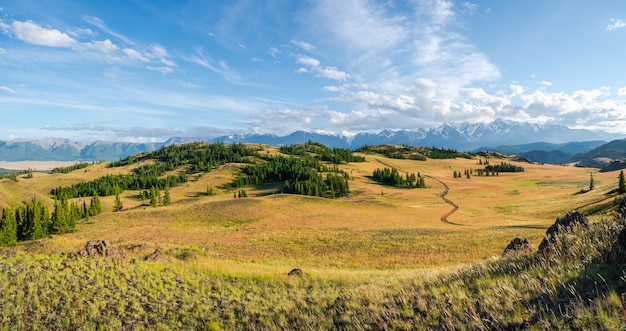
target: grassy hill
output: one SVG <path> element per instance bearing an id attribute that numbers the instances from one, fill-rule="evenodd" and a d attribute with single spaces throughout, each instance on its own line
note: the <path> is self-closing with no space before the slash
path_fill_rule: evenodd
<path id="1" fill-rule="evenodd" d="M 454 174 L 484 168 L 486 156 L 466 155 L 455 158 L 389 158 L 376 151 L 354 154 L 364 158 L 364 162 L 320 162 L 348 174 L 349 195 L 333 199 L 291 194 L 277 194 L 285 183 L 275 180 L 237 187 L 232 185 L 249 164 L 266 164 L 268 155 L 286 155 L 273 147 L 255 146 L 256 154 L 245 162 L 217 164 L 209 171 L 190 174 L 188 181 L 169 188 L 171 204 L 153 207 L 141 196 L 141 190 L 124 190 L 120 195 L 123 211 L 113 212 L 114 196 L 102 197 L 104 213 L 79 222 L 75 233 L 57 235 L 2 248 L 0 289 L 13 295 L 0 299 L 2 325 L 42 328 L 237 329 L 427 329 L 586 328 L 624 328 L 622 293 L 626 292 L 623 264 L 611 264 L 606 257 L 624 223 L 611 215 L 617 197 L 612 192 L 617 184 L 617 174 L 582 168 L 533 164 L 504 159 L 488 159 L 493 165 L 505 161 L 525 169 L 521 172 L 457 178 Z M 21 176 L 18 181 L 0 181 L 0 206 L 14 206 L 35 194 L 52 207 L 51 190 L 107 176 L 133 174 L 136 168 L 159 161 L 144 154 L 114 168 L 103 162 L 67 173 L 35 173 L 32 179 Z M 525 238 L 536 248 L 550 225 L 569 210 L 580 210 L 591 220 L 592 226 L 563 236 L 550 256 L 532 252 L 499 258 L 510 239 Z M 427 188 L 406 189 L 380 185 L 371 178 L 374 170 L 390 166 L 402 173 L 424 174 Z M 71 257 L 92 239 L 107 240 L 124 250 L 126 259 Z M 188 171 L 190 165 L 184 162 L 161 176 Z M 163 258 L 158 261 L 143 261 L 144 257 L 158 250 Z M 305 277 L 287 277 L 292 268 L 302 268 Z M 308 148 L 304 154 L 322 159 L 320 150 Z M 592 172 L 596 189 L 587 192 Z M 247 198 L 234 198 L 241 189 L 247 193 Z M 452 207 L 441 195 L 459 207 L 451 214 Z"/>

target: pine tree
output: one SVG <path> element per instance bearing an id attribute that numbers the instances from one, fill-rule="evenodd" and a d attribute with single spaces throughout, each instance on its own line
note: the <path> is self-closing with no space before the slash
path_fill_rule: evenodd
<path id="1" fill-rule="evenodd" d="M 102 213 L 102 208 L 101 201 L 97 192 L 98 191 L 94 191 L 93 196 L 91 200 L 91 204 L 89 210 L 89 215 L 94 216 L 98 215 Z"/>
<path id="2" fill-rule="evenodd" d="M 619 176 L 618 188 L 617 192 L 620 194 L 622 194 L 626 193 L 626 180 L 624 176 L 624 172 L 625 171 L 621 170 Z"/>
<path id="3" fill-rule="evenodd" d="M 2 217 L 0 220 L 0 246 L 4 246 L 13 245 L 17 244 L 17 225 L 15 215 L 10 208 L 2 209 Z"/>
<path id="4" fill-rule="evenodd" d="M 590 174 L 590 178 L 589 189 L 590 191 L 594 189 L 595 187 L 593 175 L 593 173 Z"/>
<path id="5" fill-rule="evenodd" d="M 171 202 L 171 200 L 169 188 L 167 185 L 165 188 L 163 201 L 163 205 L 169 205 Z"/>
<path id="6" fill-rule="evenodd" d="M 120 194 L 118 193 L 116 193 L 115 197 L 114 208 L 114 212 L 122 211 L 123 205 L 121 201 Z"/>

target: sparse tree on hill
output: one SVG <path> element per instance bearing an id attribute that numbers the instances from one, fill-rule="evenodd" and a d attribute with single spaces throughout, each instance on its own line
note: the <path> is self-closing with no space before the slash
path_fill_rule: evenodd
<path id="1" fill-rule="evenodd" d="M 626 181 L 623 170 L 621 170 L 619 176 L 618 175 L 619 180 L 618 184 L 618 188 L 617 192 L 620 194 L 622 194 L 626 193 Z"/>
<path id="2" fill-rule="evenodd" d="M 122 210 L 123 206 L 119 193 L 116 193 L 115 197 L 114 208 L 114 212 L 117 212 Z"/>
<path id="3" fill-rule="evenodd" d="M 163 201 L 163 205 L 169 205 L 171 203 L 171 199 L 169 187 L 167 185 L 165 188 Z"/>
<path id="4" fill-rule="evenodd" d="M 589 190 L 591 191 L 592 190 L 595 188 L 593 173 L 591 173 L 590 176 Z"/>

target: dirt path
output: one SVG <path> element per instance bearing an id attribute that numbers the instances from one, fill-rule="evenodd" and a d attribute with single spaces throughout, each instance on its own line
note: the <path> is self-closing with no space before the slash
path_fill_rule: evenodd
<path id="1" fill-rule="evenodd" d="M 439 183 L 445 189 L 438 196 L 446 203 L 453 207 L 449 212 L 443 215 L 440 219 L 443 223 L 460 226 L 465 226 L 465 224 L 461 224 L 452 222 L 447 219 L 454 213 L 459 209 L 459 206 L 445 196 L 449 193 L 449 186 L 444 182 L 432 176 L 423 174 L 424 177 L 427 177 Z M 403 170 L 388 164 L 376 158 L 375 160 L 380 163 L 388 167 L 397 169 L 398 171 L 407 172 Z"/>
<path id="2" fill-rule="evenodd" d="M 447 219 L 450 216 L 454 213 L 459 209 L 459 206 L 454 203 L 454 202 L 447 198 L 446 197 L 449 191 L 449 189 L 448 185 L 444 182 L 436 178 L 429 175 L 422 175 L 431 179 L 432 179 L 442 185 L 444 189 L 444 191 L 438 195 L 442 200 L 453 207 L 454 208 L 440 218 L 442 222 L 453 225 L 463 226 L 466 224 L 461 224 L 452 222 Z"/>

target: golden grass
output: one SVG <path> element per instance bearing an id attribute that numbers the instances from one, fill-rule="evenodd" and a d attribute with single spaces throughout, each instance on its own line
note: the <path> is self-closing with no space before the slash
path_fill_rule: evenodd
<path id="1" fill-rule="evenodd" d="M 157 249 L 182 248 L 192 250 L 198 257 L 193 263 L 215 270 L 267 274 L 284 273 L 297 266 L 318 275 L 373 274 L 386 274 L 400 270 L 439 268 L 474 262 L 500 254 L 511 239 L 518 237 L 527 238 L 534 247 L 539 244 L 547 227 L 566 211 L 613 199 L 605 195 L 617 185 L 617 174 L 568 166 L 542 165 L 511 162 L 526 168 L 523 173 L 506 173 L 489 177 L 453 178 L 453 172 L 480 168 L 477 161 L 467 159 L 418 161 L 389 159 L 376 155 L 366 155 L 368 161 L 341 166 L 351 177 L 350 186 L 352 193 L 349 197 L 334 200 L 292 195 L 257 196 L 268 189 L 246 188 L 250 198 L 233 199 L 233 192 L 221 189 L 222 185 L 231 181 L 237 165 L 227 165 L 171 190 L 172 205 L 153 208 L 137 198 L 139 192 L 126 191 L 122 195 L 124 211 L 113 213 L 113 197 L 102 197 L 105 214 L 90 218 L 90 222 L 79 224 L 77 232 L 40 241 L 38 245 L 23 243 L 15 249 L 36 253 L 75 252 L 89 239 L 105 239 L 123 246 L 143 243 L 143 248 L 130 253 L 138 259 Z M 16 195 L 23 201 L 33 194 L 45 195 L 54 187 L 94 179 L 109 173 L 127 173 L 139 164 L 120 168 L 106 168 L 106 164 L 98 164 L 66 174 L 37 174 L 31 179 L 21 178 L 18 183 L 0 182 L 0 204 L 10 205 L 16 202 Z M 426 177 L 427 188 L 407 190 L 378 185 L 369 178 L 374 169 L 392 165 L 402 172 L 416 172 L 439 179 L 449 186 L 448 198 L 460 207 L 458 211 L 449 217 L 449 221 L 459 225 L 443 223 L 440 218 L 453 208 L 437 196 L 443 191 L 442 185 Z M 591 171 L 594 175 L 596 190 L 583 194 L 575 194 L 588 186 Z M 213 187 L 216 196 L 204 196 L 208 187 Z"/>

